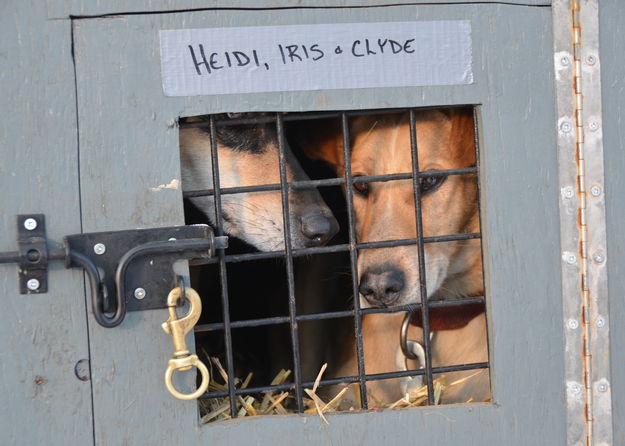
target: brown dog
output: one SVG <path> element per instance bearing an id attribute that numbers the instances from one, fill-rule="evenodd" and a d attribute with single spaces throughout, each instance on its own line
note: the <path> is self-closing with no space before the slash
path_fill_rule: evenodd
<path id="1" fill-rule="evenodd" d="M 409 117 L 407 113 L 356 117 L 350 124 L 352 177 L 403 173 L 410 172 L 412 166 Z M 416 233 L 413 181 L 409 179 L 354 184 L 353 197 L 358 243 L 400 239 L 415 239 Z M 359 250 L 358 262 L 360 302 L 362 307 L 394 306 L 421 302 L 419 275 L 418 249 L 416 245 L 394 247 Z M 472 110 L 453 109 L 445 111 L 432 110 L 416 112 L 416 125 L 419 168 L 421 172 L 453 169 L 476 166 Z M 477 181 L 474 175 L 427 176 L 420 179 L 423 231 L 425 237 L 479 232 L 479 219 Z M 427 297 L 430 301 L 483 295 L 481 248 L 479 240 L 427 243 L 424 247 Z M 451 329 L 437 330 L 432 340 L 432 363 L 433 367 L 487 361 L 486 322 L 483 314 L 470 315 Z M 399 332 L 403 315 L 372 315 L 363 317 L 363 331 L 366 373 L 371 374 L 398 370 L 396 355 L 399 342 Z M 489 378 L 486 370 L 459 384 L 451 386 L 443 393 L 442 402 L 486 401 L 490 398 Z M 370 405 L 395 401 L 402 396 L 398 380 L 368 382 L 367 387 Z M 340 176 L 344 175 L 342 137 L 315 141 L 318 156 L 330 162 Z M 356 374 L 355 349 L 350 345 L 347 359 L 333 372 L 336 377 Z M 475 375 L 475 371 L 448 373 L 446 377 L 447 385 L 465 376 Z M 421 340 L 421 330 L 415 327 L 408 332 L 411 339 Z"/>

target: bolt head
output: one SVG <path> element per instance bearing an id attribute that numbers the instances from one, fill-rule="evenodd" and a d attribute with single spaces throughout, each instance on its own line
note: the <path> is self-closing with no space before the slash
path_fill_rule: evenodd
<path id="1" fill-rule="evenodd" d="M 174 241 L 178 240 L 174 237 L 172 237 L 167 240 L 169 241 Z"/>
<path id="2" fill-rule="evenodd" d="M 569 122 L 565 121 L 566 122 L 562 122 L 560 126 L 560 130 L 566 133 L 570 132 L 572 128 L 571 124 Z"/>
<path id="3" fill-rule="evenodd" d="M 145 298 L 146 297 L 146 293 L 145 289 L 141 288 L 136 288 L 134 291 L 134 297 L 139 300 L 141 300 Z"/>
<path id="4" fill-rule="evenodd" d="M 598 328 L 604 328 L 606 323 L 604 318 L 602 317 L 598 317 L 596 321 L 596 324 Z"/>
<path id="5" fill-rule="evenodd" d="M 37 221 L 33 218 L 28 218 L 24 220 L 23 224 L 25 229 L 29 231 L 35 230 L 38 225 Z"/>
<path id="6" fill-rule="evenodd" d="M 595 197 L 596 197 L 600 196 L 602 192 L 601 187 L 597 186 L 593 186 L 592 188 L 591 186 L 591 195 Z"/>
<path id="7" fill-rule="evenodd" d="M 570 319 L 568 322 L 568 327 L 573 330 L 578 328 L 579 326 L 579 322 L 575 319 Z"/>
<path id="8" fill-rule="evenodd" d="M 93 248 L 96 255 L 103 255 L 106 251 L 106 246 L 102 243 L 96 243 Z"/>
<path id="9" fill-rule="evenodd" d="M 34 291 L 38 290 L 40 286 L 40 283 L 38 279 L 32 278 L 27 281 L 26 285 L 29 290 Z"/>

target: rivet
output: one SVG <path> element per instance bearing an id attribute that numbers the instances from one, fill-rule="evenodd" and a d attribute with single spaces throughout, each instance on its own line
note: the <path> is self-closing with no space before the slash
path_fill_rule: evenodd
<path id="1" fill-rule="evenodd" d="M 565 121 L 566 122 L 562 122 L 560 126 L 561 131 L 565 132 L 566 133 L 570 132 L 572 128 L 571 124 L 569 122 Z"/>
<path id="2" fill-rule="evenodd" d="M 28 218 L 24 220 L 23 224 L 25 229 L 29 231 L 30 231 L 34 230 L 37 226 L 38 225 L 36 220 L 32 218 Z"/>
<path id="3" fill-rule="evenodd" d="M 146 293 L 145 289 L 141 288 L 136 288 L 134 291 L 134 297 L 139 300 L 141 300 L 145 298 L 146 297 Z"/>
<path id="4" fill-rule="evenodd" d="M 575 254 L 570 254 L 565 254 L 565 262 L 572 265 L 575 264 L 577 260 Z"/>
<path id="5" fill-rule="evenodd" d="M 574 188 L 570 186 L 566 186 L 568 187 L 563 188 L 563 195 L 564 197 L 569 199 L 574 197 L 575 191 L 574 193 Z"/>
<path id="6" fill-rule="evenodd" d="M 575 319 L 570 319 L 568 322 L 568 326 L 569 328 L 574 330 L 578 328 L 579 326 L 579 322 Z"/>
<path id="7" fill-rule="evenodd" d="M 40 286 L 40 283 L 38 279 L 32 278 L 27 281 L 26 285 L 29 290 L 34 291 L 38 290 Z"/>
<path id="8" fill-rule="evenodd" d="M 95 253 L 95 254 L 100 255 L 104 254 L 106 251 L 106 246 L 102 243 L 96 243 L 93 248 Z"/>
<path id="9" fill-rule="evenodd" d="M 568 66 L 570 62 L 568 57 L 562 57 L 560 61 L 563 66 Z"/>
<path id="10" fill-rule="evenodd" d="M 597 197 L 601 195 L 602 191 L 601 187 L 597 186 L 592 186 L 591 189 L 591 195 L 595 197 Z"/>
<path id="11" fill-rule="evenodd" d="M 591 66 L 595 64 L 596 62 L 596 58 L 594 56 L 590 55 L 589 54 L 586 59 L 587 64 Z"/>
<path id="12" fill-rule="evenodd" d="M 603 383 L 602 381 L 597 387 L 597 388 L 599 391 L 600 392 L 606 392 L 608 390 L 608 386 L 607 383 Z"/>
<path id="13" fill-rule="evenodd" d="M 603 328 L 605 325 L 605 319 L 602 317 L 598 317 L 596 321 L 596 324 L 598 328 Z"/>
<path id="14" fill-rule="evenodd" d="M 593 260 L 597 263 L 602 263 L 605 261 L 605 257 L 604 257 L 603 253 L 595 253 L 594 257 L 593 255 Z"/>
<path id="15" fill-rule="evenodd" d="M 598 130 L 599 126 L 598 122 L 594 121 L 593 121 L 589 123 L 589 128 L 591 131 L 595 131 Z"/>

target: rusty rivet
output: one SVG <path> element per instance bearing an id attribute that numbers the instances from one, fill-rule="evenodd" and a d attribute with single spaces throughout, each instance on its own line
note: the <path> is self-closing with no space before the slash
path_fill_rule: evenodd
<path id="1" fill-rule="evenodd" d="M 78 379 L 85 382 L 89 381 L 90 377 L 89 364 L 89 359 L 80 359 L 76 364 L 74 369 L 75 375 Z"/>
<path id="2" fill-rule="evenodd" d="M 37 385 L 43 385 L 47 383 L 47 379 L 46 379 L 43 377 L 38 375 L 34 377 L 34 383 Z"/>

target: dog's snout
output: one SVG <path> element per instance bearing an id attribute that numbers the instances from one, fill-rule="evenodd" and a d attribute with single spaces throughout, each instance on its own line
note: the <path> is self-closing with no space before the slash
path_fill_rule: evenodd
<path id="1" fill-rule="evenodd" d="M 380 269 L 370 269 L 364 272 L 360 280 L 359 291 L 370 304 L 376 306 L 388 306 L 398 301 L 402 291 L 405 287 L 405 276 L 402 270 L 390 265 Z"/>
<path id="2" fill-rule="evenodd" d="M 300 217 L 301 229 L 302 234 L 309 240 L 311 246 L 319 246 L 326 243 L 337 233 L 339 228 L 338 223 L 333 216 L 327 216 L 322 213 L 317 211 L 318 212 L 310 212 L 305 214 Z"/>

